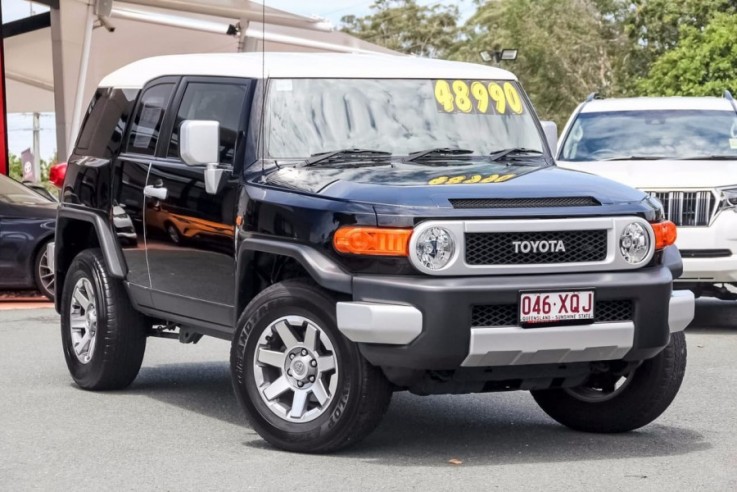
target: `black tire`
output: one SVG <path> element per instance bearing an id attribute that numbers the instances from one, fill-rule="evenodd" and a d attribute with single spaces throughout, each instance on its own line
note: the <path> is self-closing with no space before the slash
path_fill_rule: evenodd
<path id="1" fill-rule="evenodd" d="M 284 450 L 307 453 L 328 453 L 358 442 L 374 430 L 387 410 L 392 394 L 392 388 L 380 369 L 371 365 L 362 357 L 356 344 L 344 337 L 337 328 L 335 316 L 336 299 L 329 293 L 308 281 L 300 279 L 290 279 L 267 288 L 250 303 L 240 318 L 231 348 L 231 368 L 235 393 L 253 428 L 269 443 Z M 262 398 L 255 379 L 253 362 L 260 338 L 271 324 L 286 316 L 300 316 L 317 324 L 328 337 L 332 345 L 339 377 L 332 401 L 326 404 L 324 412 L 310 422 L 290 422 L 280 417 L 268 407 Z"/>
<path id="2" fill-rule="evenodd" d="M 182 241 L 182 237 L 179 231 L 175 225 L 170 222 L 167 222 L 166 227 L 166 232 L 170 240 L 175 244 L 179 245 Z"/>
<path id="3" fill-rule="evenodd" d="M 141 367 L 146 345 L 146 331 L 145 318 L 132 307 L 122 282 L 109 276 L 107 272 L 101 251 L 96 249 L 82 251 L 73 261 L 67 273 L 61 295 L 61 331 L 64 354 L 69 371 L 76 384 L 87 390 L 115 390 L 124 388 L 130 385 L 136 377 Z M 87 279 L 91 284 L 96 300 L 96 325 L 95 346 L 90 355 L 91 359 L 85 363 L 81 362 L 75 353 L 70 326 L 73 293 L 75 286 L 82 279 Z"/>
<path id="4" fill-rule="evenodd" d="M 669 407 L 678 392 L 685 374 L 687 352 L 685 336 L 682 331 L 671 335 L 670 344 L 656 357 L 645 361 L 634 371 L 628 384 L 610 398 L 599 401 L 589 399 L 585 402 L 576 395 L 576 391 L 568 391 L 561 389 L 533 391 L 532 395 L 543 411 L 560 423 L 575 430 L 596 433 L 621 433 L 637 429 L 654 421 Z"/>
<path id="5" fill-rule="evenodd" d="M 36 254 L 34 262 L 34 279 L 37 290 L 44 296 L 53 301 L 55 293 L 55 285 L 53 277 L 53 272 L 50 272 L 52 276 L 50 285 L 46 277 L 50 273 L 44 268 L 48 266 L 47 259 L 47 247 L 49 240 L 40 246 Z"/>

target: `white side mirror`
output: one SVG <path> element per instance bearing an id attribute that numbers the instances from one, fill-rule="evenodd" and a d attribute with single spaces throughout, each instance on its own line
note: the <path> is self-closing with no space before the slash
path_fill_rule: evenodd
<path id="1" fill-rule="evenodd" d="M 558 137 L 557 126 L 555 122 L 551 121 L 541 121 L 541 125 L 545 135 L 547 142 L 554 157 L 557 153 L 557 143 Z"/>
<path id="2" fill-rule="evenodd" d="M 215 121 L 195 120 L 186 120 L 181 125 L 179 135 L 180 156 L 185 163 L 191 166 L 213 164 L 219 164 L 219 138 L 220 140 L 219 122 Z"/>
<path id="3" fill-rule="evenodd" d="M 207 166 L 204 173 L 205 187 L 208 194 L 216 194 L 220 191 L 225 173 L 224 169 L 218 169 L 220 148 L 220 133 L 219 122 L 215 121 L 195 120 L 186 120 L 181 124 L 179 138 L 180 156 L 186 164 L 192 166 L 203 165 Z"/>

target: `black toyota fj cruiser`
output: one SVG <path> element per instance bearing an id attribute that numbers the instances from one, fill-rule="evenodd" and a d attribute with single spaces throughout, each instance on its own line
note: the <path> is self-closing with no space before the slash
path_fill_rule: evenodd
<path id="1" fill-rule="evenodd" d="M 395 390 L 427 394 L 528 390 L 549 416 L 573 429 L 596 432 L 624 432 L 650 423 L 668 407 L 679 389 L 687 362 L 683 330 L 694 316 L 691 292 L 672 292 L 672 280 L 682 272 L 673 223 L 664 221 L 661 204 L 640 192 L 605 179 L 556 167 L 541 123 L 513 74 L 495 68 L 398 56 L 265 54 L 169 56 L 137 62 L 103 79 L 89 107 L 68 165 L 54 248 L 63 349 L 71 375 L 80 387 L 91 390 L 123 389 L 136 379 L 148 337 L 174 338 L 189 344 L 207 335 L 233 341 L 230 356 L 235 392 L 255 430 L 276 447 L 303 452 L 327 452 L 362 439 L 379 423 Z"/>

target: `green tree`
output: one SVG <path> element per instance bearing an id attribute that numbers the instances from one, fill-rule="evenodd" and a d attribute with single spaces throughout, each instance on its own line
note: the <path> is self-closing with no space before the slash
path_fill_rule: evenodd
<path id="1" fill-rule="evenodd" d="M 737 92 L 737 18 L 737 14 L 716 13 L 704 29 L 687 24 L 682 26 L 679 33 L 679 41 L 676 46 L 666 51 L 652 64 L 648 76 L 636 83 L 640 92 L 647 95 L 659 95 L 670 96 L 679 95 L 690 96 L 721 95 L 726 88 Z"/>
<path id="2" fill-rule="evenodd" d="M 654 63 L 667 52 L 677 47 L 684 33 L 690 33 L 689 28 L 699 30 L 708 24 L 714 16 L 721 13 L 732 14 L 737 12 L 737 1 L 733 0 L 613 0 L 615 5 L 613 10 L 617 12 L 629 41 L 624 64 L 622 68 L 621 79 L 626 80 L 629 89 L 637 89 L 639 79 L 646 77 Z"/>
<path id="3" fill-rule="evenodd" d="M 419 6 L 416 0 L 376 0 L 371 7 L 372 13 L 364 17 L 346 16 L 342 19 L 342 30 L 365 40 L 402 53 L 435 58 L 444 58 L 453 47 L 458 40 L 458 31 L 459 12 L 456 6 L 441 5 Z"/>
<path id="4" fill-rule="evenodd" d="M 560 127 L 566 121 L 575 107 L 590 93 L 596 91 L 613 92 L 614 70 L 618 63 L 617 57 L 625 38 L 615 15 L 609 12 L 617 9 L 613 1 L 576 0 L 495 0 L 478 4 L 477 12 L 469 19 L 464 29 L 466 40 L 452 55 L 456 58 L 479 62 L 479 52 L 496 48 L 517 48 L 519 52 L 518 60 L 504 66 L 514 72 L 521 80 L 541 116 L 556 121 Z"/>

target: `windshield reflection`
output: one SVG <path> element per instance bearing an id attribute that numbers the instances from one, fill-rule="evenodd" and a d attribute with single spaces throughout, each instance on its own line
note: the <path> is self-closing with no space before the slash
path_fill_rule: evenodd
<path id="1" fill-rule="evenodd" d="M 715 155 L 724 156 L 733 155 L 737 160 L 737 115 L 734 111 L 706 110 L 644 110 L 588 113 L 580 114 L 564 142 L 561 160 L 570 161 L 633 160 L 681 159 Z"/>
<path id="2" fill-rule="evenodd" d="M 279 159 L 305 159 L 314 154 L 354 148 L 389 152 L 396 156 L 406 156 L 412 153 L 435 148 L 459 148 L 472 150 L 476 155 L 487 155 L 501 149 L 520 147 L 543 151 L 542 141 L 529 108 L 524 101 L 517 101 L 521 114 L 511 111 L 499 115 L 492 104 L 484 113 L 475 110 L 469 113 L 445 112 L 438 104 L 434 82 L 430 80 L 347 79 L 274 79 L 269 85 L 265 126 L 267 156 Z M 515 84 L 516 92 L 522 91 Z"/>

